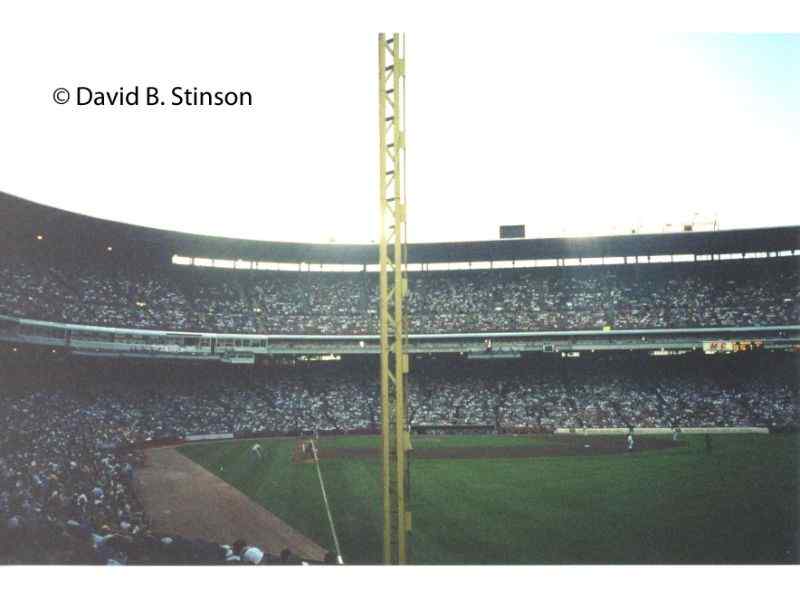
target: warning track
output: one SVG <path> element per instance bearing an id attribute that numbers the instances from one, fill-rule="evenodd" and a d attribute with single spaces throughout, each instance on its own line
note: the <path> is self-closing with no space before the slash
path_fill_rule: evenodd
<path id="1" fill-rule="evenodd" d="M 628 454 L 625 437 L 577 436 L 559 437 L 553 439 L 552 445 L 469 446 L 461 447 L 426 447 L 413 450 L 414 459 L 483 459 L 524 458 L 566 456 L 591 456 L 621 454 Z M 320 459 L 350 458 L 355 459 L 380 459 L 379 447 L 355 447 L 321 448 L 319 452 Z M 640 437 L 636 439 L 636 448 L 633 454 L 643 451 L 662 450 L 684 446 L 683 442 L 674 442 L 668 439 Z"/>
<path id="2" fill-rule="evenodd" d="M 286 547 L 295 555 L 314 560 L 323 560 L 326 550 L 292 528 L 272 513 L 227 483 L 172 448 L 154 448 L 146 451 L 147 463 L 136 471 L 136 491 L 146 510 L 155 531 L 176 534 L 190 538 L 201 538 L 219 543 L 231 543 L 237 539 L 242 538 L 272 554 L 278 554 Z"/>

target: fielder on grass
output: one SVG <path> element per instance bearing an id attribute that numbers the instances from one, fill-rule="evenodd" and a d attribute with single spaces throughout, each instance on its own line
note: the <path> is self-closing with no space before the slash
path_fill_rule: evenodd
<path id="1" fill-rule="evenodd" d="M 261 447 L 259 443 L 255 443 L 251 448 L 249 452 L 249 457 L 251 461 L 259 460 L 263 460 L 263 455 L 261 451 Z"/>

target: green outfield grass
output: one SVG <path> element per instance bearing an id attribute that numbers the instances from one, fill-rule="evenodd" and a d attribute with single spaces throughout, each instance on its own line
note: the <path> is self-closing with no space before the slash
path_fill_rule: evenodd
<path id="1" fill-rule="evenodd" d="M 417 460 L 412 465 L 413 562 L 418 564 L 729 563 L 798 562 L 798 534 L 800 506 L 798 435 L 715 435 L 713 453 L 706 455 L 702 436 L 685 436 L 689 446 L 667 450 L 605 456 L 465 460 Z M 327 547 L 333 548 L 314 465 L 292 464 L 293 440 L 261 439 L 267 454 L 263 463 L 251 465 L 246 454 L 253 441 L 236 441 L 186 445 L 180 451 L 252 497 L 298 530 Z M 380 562 L 382 531 L 380 465 L 376 460 L 333 459 L 321 465 L 346 563 Z M 415 447 L 484 445 L 547 444 L 554 439 L 549 436 L 515 437 L 455 436 L 414 439 Z M 377 437 L 322 438 L 322 446 L 350 447 L 379 444 Z"/>

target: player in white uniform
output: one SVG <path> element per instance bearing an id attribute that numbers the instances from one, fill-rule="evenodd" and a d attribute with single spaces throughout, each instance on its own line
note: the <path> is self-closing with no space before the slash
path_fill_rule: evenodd
<path id="1" fill-rule="evenodd" d="M 263 456 L 261 451 L 261 447 L 259 443 L 255 443 L 250 450 L 250 459 L 255 461 L 256 457 L 260 460 L 263 460 Z"/>
<path id="2" fill-rule="evenodd" d="M 629 433 L 627 437 L 627 443 L 628 451 L 632 453 L 634 446 L 634 441 L 633 434 Z"/>

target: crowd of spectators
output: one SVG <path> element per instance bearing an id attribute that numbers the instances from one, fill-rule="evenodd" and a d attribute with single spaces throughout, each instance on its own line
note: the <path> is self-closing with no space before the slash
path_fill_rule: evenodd
<path id="1" fill-rule="evenodd" d="M 138 444 L 148 436 L 162 436 L 177 417 L 193 424 L 186 402 L 174 405 L 151 397 L 148 402 L 128 407 L 120 397 L 111 398 L 93 391 L 88 395 L 51 387 L 45 391 L 0 391 L 0 563 L 40 564 L 57 563 L 113 565 L 136 564 L 299 564 L 303 561 L 286 550 L 275 557 L 241 539 L 224 544 L 201 539 L 193 539 L 152 530 L 135 492 L 133 481 L 135 469 L 142 463 L 143 456 Z M 205 418 L 216 427 L 224 426 L 220 410 Z M 189 431 L 186 427 L 173 428 L 169 433 Z M 136 395 L 126 395 L 129 402 Z"/>
<path id="2" fill-rule="evenodd" d="M 580 359 L 563 359 L 547 366 L 515 367 L 510 370 L 493 365 L 482 367 L 466 363 L 459 369 L 450 364 L 446 372 L 424 370 L 410 381 L 410 420 L 414 426 L 471 425 L 495 426 L 497 430 L 523 429 L 549 431 L 559 428 L 652 427 L 697 427 L 764 426 L 777 429 L 796 427 L 800 422 L 800 387 L 796 362 L 777 360 L 777 365 L 759 363 L 759 369 L 743 369 L 747 362 L 735 362 L 678 358 L 627 360 L 597 358 L 592 360 Z"/>
<path id="3" fill-rule="evenodd" d="M 441 358 L 416 361 L 408 380 L 409 423 L 414 427 L 480 426 L 503 429 L 525 428 L 548 431 L 564 427 L 766 426 L 779 428 L 797 425 L 798 384 L 791 372 L 776 373 L 774 368 L 744 375 L 725 369 L 711 371 L 692 362 L 674 359 L 637 361 L 570 359 L 535 362 L 529 367 L 496 365 L 496 361 L 455 361 Z M 111 381 L 85 388 L 84 397 L 92 399 L 91 410 L 104 419 L 121 419 L 144 440 L 173 438 L 192 434 L 313 431 L 330 432 L 376 430 L 379 426 L 379 391 L 373 369 L 365 369 L 366 362 L 350 361 L 343 365 L 334 363 L 270 368 L 267 375 L 232 376 L 212 369 L 210 377 L 201 373 L 158 381 L 144 377 Z M 727 364 L 707 359 L 709 364 Z"/>
<path id="4" fill-rule="evenodd" d="M 800 269 L 796 257 L 717 262 L 417 272 L 409 273 L 408 318 L 412 333 L 579 330 L 728 326 L 785 325 L 800 322 Z M 102 268 L 57 267 L 24 261 L 0 263 L 0 314 L 72 323 L 139 328 L 244 333 L 331 334 L 365 334 L 377 332 L 378 281 L 375 272 L 352 273 L 237 271 L 175 267 L 159 271 L 137 272 Z"/>

